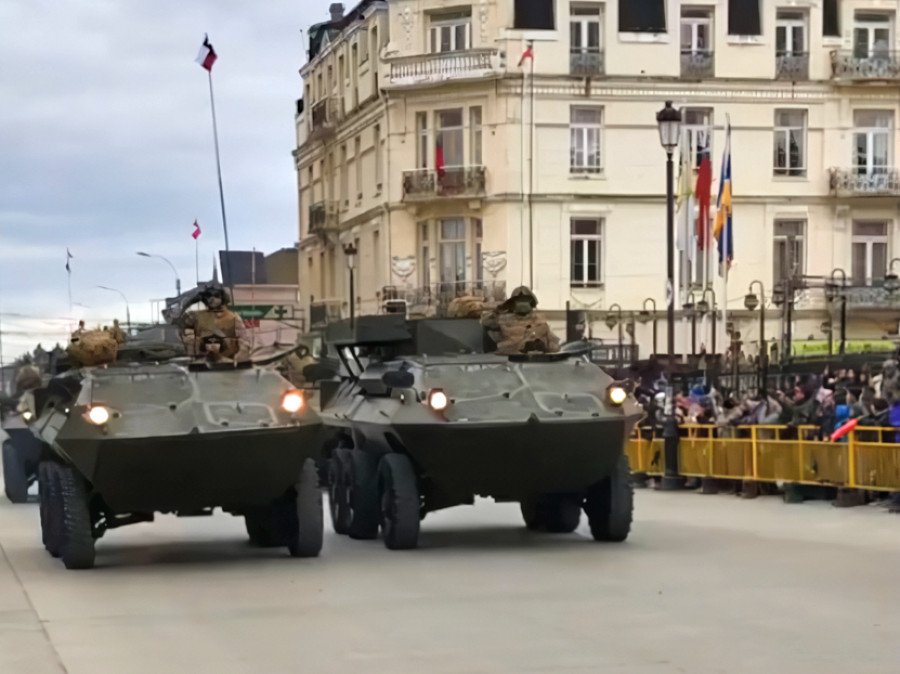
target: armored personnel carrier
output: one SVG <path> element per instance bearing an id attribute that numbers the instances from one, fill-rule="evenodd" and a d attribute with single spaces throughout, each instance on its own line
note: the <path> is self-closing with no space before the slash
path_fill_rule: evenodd
<path id="1" fill-rule="evenodd" d="M 330 514 L 335 532 L 357 538 L 376 538 L 381 527 L 385 545 L 392 550 L 416 547 L 421 519 L 429 512 L 456 505 L 473 503 L 476 496 L 492 497 L 497 501 L 519 502 L 528 529 L 569 533 L 577 527 L 583 510 L 595 540 L 622 541 L 628 536 L 632 518 L 632 494 L 624 442 L 643 412 L 625 385 L 617 383 L 577 352 L 500 356 L 488 352 L 491 346 L 478 319 L 425 319 L 409 321 L 398 315 L 360 317 L 351 328 L 347 321 L 330 326 L 325 339 L 341 361 L 340 377 L 320 382 L 321 415 L 328 430 Z"/>
<path id="2" fill-rule="evenodd" d="M 315 459 L 318 455 L 319 419 L 301 393 L 270 367 L 224 365 L 210 369 L 205 364 L 172 363 L 77 369 L 50 380 L 47 386 L 24 395 L 25 414 L 32 414 L 31 429 L 52 457 L 40 463 L 41 515 L 44 542 L 50 554 L 61 557 L 67 568 L 86 568 L 94 565 L 94 542 L 109 529 L 133 523 L 151 521 L 157 512 L 184 516 L 210 514 L 214 507 L 245 517 L 250 540 L 263 546 L 286 546 L 293 557 L 317 556 L 322 545 L 322 504 L 316 485 Z"/>

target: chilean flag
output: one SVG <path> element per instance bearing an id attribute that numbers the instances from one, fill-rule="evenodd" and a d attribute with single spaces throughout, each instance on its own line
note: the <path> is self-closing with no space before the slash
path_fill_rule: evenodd
<path id="1" fill-rule="evenodd" d="M 195 60 L 205 69 L 210 72 L 214 63 L 217 59 L 217 55 L 208 39 L 208 35 L 205 35 L 203 43 L 196 59 Z"/>
<path id="2" fill-rule="evenodd" d="M 198 239 L 202 232 L 200 227 L 197 221 L 195 220 L 193 224 L 194 230 L 191 235 L 196 240 Z"/>

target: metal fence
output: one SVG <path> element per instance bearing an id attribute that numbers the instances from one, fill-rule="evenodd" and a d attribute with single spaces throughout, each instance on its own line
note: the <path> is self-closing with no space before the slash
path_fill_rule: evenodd
<path id="1" fill-rule="evenodd" d="M 681 429 L 678 452 L 678 474 L 685 477 L 726 479 L 828 486 L 875 491 L 900 491 L 900 444 L 895 441 L 900 428 L 858 427 L 846 436 L 846 441 L 832 442 L 819 439 L 820 429 L 814 426 L 742 426 L 719 429 L 715 426 L 685 425 Z M 633 472 L 657 476 L 665 473 L 664 439 L 653 436 L 645 437 L 636 434 L 628 441 L 627 452 Z"/>

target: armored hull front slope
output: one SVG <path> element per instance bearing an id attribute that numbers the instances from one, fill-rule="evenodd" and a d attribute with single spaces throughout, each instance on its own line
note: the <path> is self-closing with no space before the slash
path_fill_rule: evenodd
<path id="1" fill-rule="evenodd" d="M 69 568 L 93 565 L 93 541 L 110 528 L 151 519 L 156 512 L 190 515 L 207 514 L 216 507 L 246 518 L 250 538 L 264 545 L 286 545 L 294 556 L 317 555 L 321 545 L 321 505 L 316 491 L 314 461 L 318 455 L 320 421 L 297 390 L 272 369 L 265 367 L 224 365 L 211 367 L 171 363 L 74 370 L 56 378 L 27 397 L 33 433 L 43 442 L 54 460 L 42 463 L 41 476 L 49 494 L 42 502 L 43 537 L 50 553 L 61 555 Z"/>
<path id="2" fill-rule="evenodd" d="M 370 317 L 372 325 L 358 325 L 351 337 L 333 337 L 331 342 L 345 364 L 343 380 L 322 385 L 322 420 L 334 430 L 331 464 L 332 518 L 336 530 L 361 538 L 374 537 L 381 522 L 388 547 L 413 547 L 416 543 L 420 518 L 429 511 L 474 501 L 475 495 L 520 502 L 528 528 L 569 532 L 577 526 L 582 509 L 587 513 L 595 538 L 623 540 L 631 525 L 631 494 L 624 451 L 626 436 L 643 412 L 626 390 L 579 354 L 539 354 L 504 357 L 480 352 L 484 337 L 477 320 L 421 320 L 402 324 L 393 317 Z"/>

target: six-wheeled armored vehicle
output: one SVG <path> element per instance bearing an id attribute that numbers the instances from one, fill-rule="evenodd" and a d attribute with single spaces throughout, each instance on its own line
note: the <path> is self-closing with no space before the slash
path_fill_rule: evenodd
<path id="1" fill-rule="evenodd" d="M 85 568 L 94 565 L 94 542 L 108 529 L 153 519 L 154 513 L 172 513 L 183 516 L 210 514 L 214 507 L 245 517 L 248 534 L 258 545 L 287 547 L 292 556 L 318 556 L 322 543 L 322 504 L 316 481 L 315 460 L 318 456 L 320 422 L 303 395 L 271 367 L 252 364 L 190 362 L 185 358 L 169 362 L 75 369 L 50 380 L 46 386 L 27 393 L 23 400 L 33 433 L 43 443 L 48 459 L 40 463 L 42 539 L 50 554 L 61 557 L 67 568 Z"/>
<path id="2" fill-rule="evenodd" d="M 393 550 L 416 547 L 421 519 L 430 511 L 473 502 L 476 496 L 493 497 L 496 501 L 519 502 L 527 528 L 552 532 L 573 532 L 584 510 L 595 540 L 623 541 L 629 533 L 632 516 L 632 494 L 624 442 L 643 412 L 624 383 L 614 381 L 579 353 L 543 353 L 503 356 L 488 353 L 490 342 L 478 319 L 431 319 L 409 320 L 399 315 L 359 317 L 352 326 L 346 321 L 329 326 L 325 340 L 341 360 L 340 377 L 319 382 L 322 420 L 331 433 L 324 444 L 329 454 L 330 509 L 334 531 L 356 538 L 376 538 L 381 527 L 385 545 Z"/>

